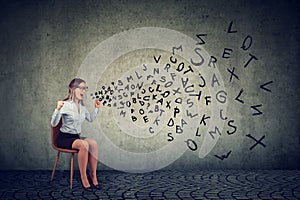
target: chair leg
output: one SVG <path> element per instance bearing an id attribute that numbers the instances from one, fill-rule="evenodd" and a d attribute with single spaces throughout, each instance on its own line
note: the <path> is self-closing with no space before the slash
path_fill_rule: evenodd
<path id="1" fill-rule="evenodd" d="M 70 169 L 71 167 L 70 172 L 70 188 L 72 191 L 72 184 L 74 169 L 74 153 L 72 153 L 71 162 L 71 164 Z"/>
<path id="2" fill-rule="evenodd" d="M 56 168 L 59 158 L 60 154 L 60 151 L 58 151 L 54 165 L 52 173 L 51 180 L 52 181 L 54 177 L 54 175 Z"/>

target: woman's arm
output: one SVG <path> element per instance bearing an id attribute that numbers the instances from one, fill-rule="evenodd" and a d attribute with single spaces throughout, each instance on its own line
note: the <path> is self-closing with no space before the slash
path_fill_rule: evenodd
<path id="1" fill-rule="evenodd" d="M 91 122 L 95 120 L 98 114 L 98 110 L 100 109 L 96 108 L 91 112 L 90 114 L 86 108 L 86 113 L 85 117 L 87 121 Z"/>
<path id="2" fill-rule="evenodd" d="M 52 127 L 56 127 L 58 124 L 61 118 L 62 114 L 61 115 L 60 110 L 56 109 L 55 109 L 52 116 L 51 121 L 51 125 Z"/>
<path id="3" fill-rule="evenodd" d="M 61 118 L 62 114 L 62 112 L 60 111 L 63 107 L 64 103 L 64 101 L 58 101 L 57 104 L 57 106 L 53 113 L 51 120 L 51 126 L 53 127 L 57 126 Z"/>
<path id="4" fill-rule="evenodd" d="M 90 114 L 87 109 L 85 109 L 86 111 L 85 117 L 87 121 L 91 122 L 95 120 L 98 114 L 98 112 L 100 107 L 100 103 L 97 99 L 95 102 L 95 108 Z"/>

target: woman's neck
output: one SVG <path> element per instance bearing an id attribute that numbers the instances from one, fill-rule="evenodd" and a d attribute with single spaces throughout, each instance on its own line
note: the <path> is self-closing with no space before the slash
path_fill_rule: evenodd
<path id="1" fill-rule="evenodd" d="M 75 97 L 74 97 L 69 100 L 71 100 L 77 105 L 79 105 L 80 100 Z"/>
<path id="2" fill-rule="evenodd" d="M 78 99 L 74 99 L 75 104 L 78 106 L 80 101 Z"/>
<path id="3" fill-rule="evenodd" d="M 79 100 L 75 98 L 74 100 L 73 100 L 78 110 L 78 113 L 80 113 Z"/>

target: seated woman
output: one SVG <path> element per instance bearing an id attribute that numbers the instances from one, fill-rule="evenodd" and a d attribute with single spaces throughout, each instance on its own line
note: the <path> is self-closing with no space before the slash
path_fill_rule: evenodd
<path id="1" fill-rule="evenodd" d="M 69 87 L 69 93 L 66 99 L 62 101 L 58 101 L 51 120 L 51 124 L 54 128 L 58 124 L 62 117 L 62 126 L 59 134 L 56 141 L 58 147 L 62 148 L 71 149 L 78 149 L 78 164 L 81 176 L 82 187 L 86 190 L 91 191 L 92 189 L 87 176 L 86 172 L 88 163 L 90 170 L 90 178 L 91 183 L 95 188 L 99 188 L 96 172 L 97 168 L 98 148 L 97 142 L 93 139 L 80 137 L 81 131 L 81 125 L 84 120 L 91 122 L 96 119 L 100 107 L 100 103 L 97 99 L 95 102 L 95 109 L 90 113 L 84 105 L 83 100 L 84 95 L 88 88 L 85 81 L 79 78 L 75 78 L 70 82 Z"/>

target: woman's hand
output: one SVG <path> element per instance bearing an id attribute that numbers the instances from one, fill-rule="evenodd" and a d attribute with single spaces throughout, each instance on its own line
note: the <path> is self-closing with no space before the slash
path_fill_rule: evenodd
<path id="1" fill-rule="evenodd" d="M 59 101 L 58 100 L 56 109 L 59 110 L 63 107 L 64 103 L 64 101 Z"/>
<path id="2" fill-rule="evenodd" d="M 95 102 L 95 106 L 96 108 L 100 108 L 100 101 L 96 99 Z"/>

